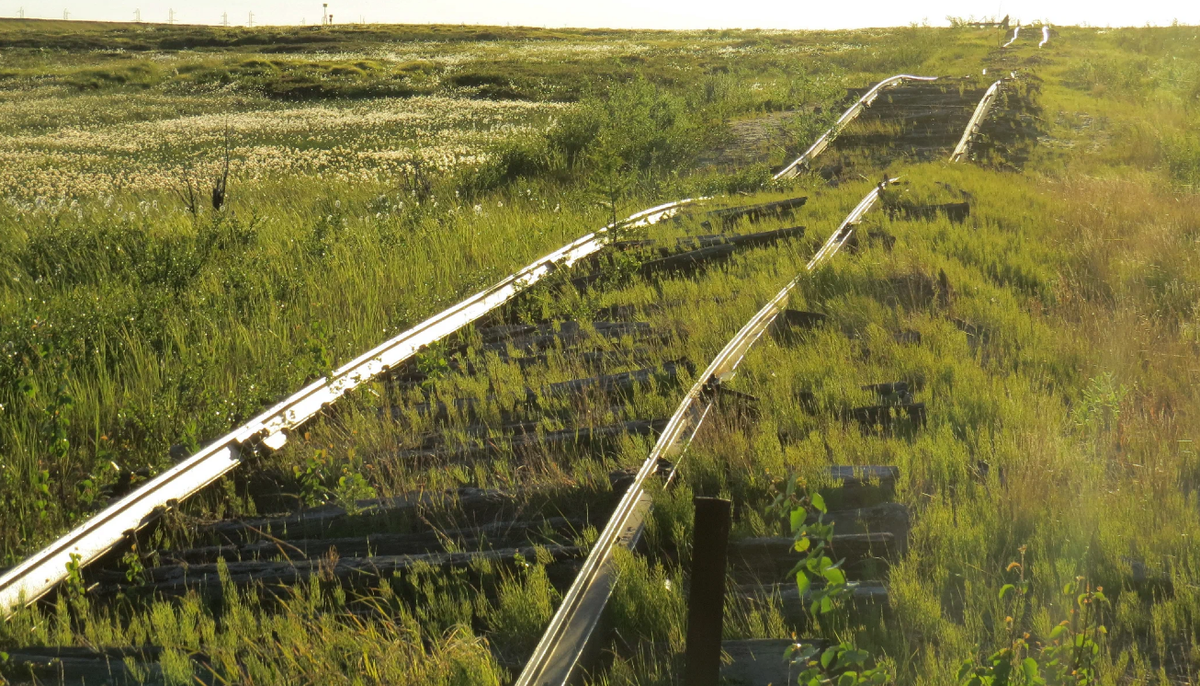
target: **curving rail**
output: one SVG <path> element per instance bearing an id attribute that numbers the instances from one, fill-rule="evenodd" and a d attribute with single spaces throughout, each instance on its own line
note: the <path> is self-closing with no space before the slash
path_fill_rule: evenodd
<path id="1" fill-rule="evenodd" d="M 1013 35 L 1005 44 L 1000 47 L 1007 48 L 1011 46 L 1018 38 L 1020 30 L 1020 24 L 1014 27 L 1014 31 Z"/>
<path id="2" fill-rule="evenodd" d="M 615 582 L 614 552 L 619 548 L 632 549 L 639 539 L 651 506 L 651 499 L 645 488 L 646 481 L 659 470 L 660 460 L 669 459 L 673 464 L 668 480 L 673 477 L 679 460 L 711 409 L 720 384 L 732 378 L 745 355 L 785 307 L 792 291 L 802 278 L 837 253 L 850 237 L 856 225 L 878 200 L 881 190 L 899 179 L 889 179 L 872 190 L 852 211 L 807 264 L 804 273 L 794 279 L 744 325 L 709 365 L 683 399 L 625 493 L 559 607 L 515 686 L 565 685 L 576 676 L 598 626 L 601 614 Z"/>
<path id="3" fill-rule="evenodd" d="M 890 177 L 864 197 L 807 263 L 804 271 L 789 283 L 743 326 L 706 368 L 681 402 L 625 493 L 564 598 L 514 686 L 563 686 L 576 680 L 582 670 L 582 662 L 594 649 L 601 616 L 616 581 L 613 555 L 618 548 L 632 550 L 639 540 L 653 503 L 644 486 L 650 476 L 658 472 L 663 459 L 672 464 L 667 483 L 673 478 L 690 442 L 703 423 L 711 409 L 721 385 L 733 377 L 738 366 L 750 349 L 785 308 L 791 293 L 803 277 L 830 259 L 848 242 L 861 219 L 877 202 L 883 189 L 900 180 Z M 965 150 L 976 134 L 1002 79 L 986 91 L 957 147 Z M 876 96 L 886 80 L 871 90 Z M 799 160 L 788 167 L 794 168 Z"/>
<path id="4" fill-rule="evenodd" d="M 812 159 L 825 150 L 828 146 L 847 125 L 859 116 L 864 109 L 870 106 L 883 90 L 907 81 L 935 81 L 938 77 L 915 76 L 902 74 L 886 79 L 877 84 L 844 112 L 839 119 L 802 154 L 774 176 L 773 179 L 792 178 L 799 174 L 800 170 L 808 165 Z"/>
<path id="5" fill-rule="evenodd" d="M 979 130 L 990 109 L 1001 86 L 1006 79 L 1002 78 L 993 83 L 987 90 L 977 106 L 959 142 L 953 151 L 949 159 L 950 162 L 960 162 L 966 159 L 970 143 Z"/>

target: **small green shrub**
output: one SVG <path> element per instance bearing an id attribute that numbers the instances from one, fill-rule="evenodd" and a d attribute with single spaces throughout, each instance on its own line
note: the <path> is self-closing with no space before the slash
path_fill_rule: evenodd
<path id="1" fill-rule="evenodd" d="M 1081 576 L 1065 584 L 1061 591 L 1070 608 L 1068 618 L 1061 621 L 1040 642 L 1022 627 L 1029 625 L 1032 605 L 1029 597 L 1033 578 L 1026 573 L 1025 547 L 1021 547 L 1021 560 L 1009 564 L 1005 572 L 1017 574 L 1015 579 L 999 588 L 998 596 L 1008 610 L 1003 622 L 1006 639 L 1001 648 L 980 661 L 969 659 L 963 662 L 957 675 L 957 681 L 963 686 L 1090 686 L 1098 682 L 1100 668 L 1105 658 L 1102 652 L 1107 630 L 1103 623 L 1103 614 L 1109 603 L 1101 587 L 1094 587 Z"/>

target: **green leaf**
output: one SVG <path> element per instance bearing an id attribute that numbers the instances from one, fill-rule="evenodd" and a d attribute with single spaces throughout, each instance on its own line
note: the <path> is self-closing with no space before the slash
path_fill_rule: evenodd
<path id="1" fill-rule="evenodd" d="M 811 539 L 805 537 L 796 540 L 795 545 L 795 550 L 798 552 L 804 552 L 808 550 L 811 545 Z"/>
<path id="2" fill-rule="evenodd" d="M 845 583 L 846 579 L 844 573 L 839 569 L 835 567 L 831 567 L 823 570 L 822 573 L 825 578 L 830 584 L 837 585 L 841 585 Z"/>
<path id="3" fill-rule="evenodd" d="M 1026 657 L 1022 663 L 1022 669 L 1027 681 L 1032 682 L 1038 678 L 1039 666 L 1037 662 L 1031 657 Z"/>
<path id="4" fill-rule="evenodd" d="M 833 669 L 836 664 L 838 653 L 838 647 L 832 646 L 825 650 L 821 657 L 821 664 L 822 668 L 828 670 Z"/>
<path id="5" fill-rule="evenodd" d="M 803 524 L 806 518 L 806 511 L 802 508 L 796 508 L 790 512 L 790 522 L 791 530 L 794 532 L 798 531 Z"/>
<path id="6" fill-rule="evenodd" d="M 865 650 L 850 648 L 842 652 L 840 660 L 843 665 L 851 664 L 856 665 L 863 665 L 869 657 L 869 653 Z"/>
<path id="7" fill-rule="evenodd" d="M 813 507 L 822 513 L 827 513 L 827 509 L 823 497 L 818 493 L 813 493 L 811 497 L 811 502 Z"/>
<path id="8" fill-rule="evenodd" d="M 808 591 L 811 586 L 811 580 L 805 573 L 796 573 L 796 579 L 798 591 L 801 596 L 808 592 Z"/>
<path id="9" fill-rule="evenodd" d="M 793 643 L 787 650 L 785 654 L 785 659 L 789 659 L 793 662 L 798 663 L 805 663 L 819 653 L 819 646 L 812 644 L 807 644 Z"/>
<path id="10" fill-rule="evenodd" d="M 821 598 L 821 604 L 820 608 L 823 615 L 833 610 L 833 604 L 831 599 L 827 596 Z"/>
<path id="11" fill-rule="evenodd" d="M 1005 584 L 1000 590 L 998 595 L 999 599 L 1003 599 L 1007 593 L 1016 587 L 1012 584 Z"/>

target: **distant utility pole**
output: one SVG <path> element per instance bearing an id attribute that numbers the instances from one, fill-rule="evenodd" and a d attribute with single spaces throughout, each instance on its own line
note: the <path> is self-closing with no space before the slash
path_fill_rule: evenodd
<path id="1" fill-rule="evenodd" d="M 228 19 L 228 14 L 227 12 L 223 12 L 222 19 L 222 26 L 227 27 L 229 26 Z"/>
<path id="2" fill-rule="evenodd" d="M 69 20 L 69 16 L 70 14 L 68 10 L 64 8 L 63 15 L 63 19 L 64 21 Z"/>
<path id="3" fill-rule="evenodd" d="M 249 13 L 248 23 L 248 27 L 252 27 L 254 26 L 253 22 L 254 18 L 253 12 L 251 10 Z"/>
<path id="4" fill-rule="evenodd" d="M 173 26 L 175 19 L 175 14 L 173 8 L 169 9 L 168 24 Z"/>
<path id="5" fill-rule="evenodd" d="M 135 17 L 135 22 L 139 23 L 142 21 L 140 11 L 140 7 L 139 9 L 135 9 L 134 13 Z"/>
<path id="6" fill-rule="evenodd" d="M 18 18 L 24 19 L 25 18 L 25 14 L 24 7 L 21 7 L 18 12 Z"/>
<path id="7" fill-rule="evenodd" d="M 323 26 L 328 24 L 328 14 L 327 10 L 328 6 L 328 3 L 323 3 L 322 20 L 322 24 Z"/>

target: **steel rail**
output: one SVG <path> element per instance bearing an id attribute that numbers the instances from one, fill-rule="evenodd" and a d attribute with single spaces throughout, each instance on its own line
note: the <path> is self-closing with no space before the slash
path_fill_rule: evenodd
<path id="1" fill-rule="evenodd" d="M 775 175 L 773 179 L 793 178 L 817 156 L 822 153 L 844 128 L 861 114 L 864 109 L 870 106 L 883 90 L 907 81 L 935 81 L 938 77 L 930 77 L 901 74 L 886 79 L 877 84 L 846 110 L 837 121 L 810 146 L 806 151 Z"/>
<path id="2" fill-rule="evenodd" d="M 899 179 L 889 179 L 872 190 L 852 211 L 807 264 L 804 271 L 784 287 L 776 296 L 754 315 L 711 362 L 683 399 L 625 493 L 596 542 L 514 686 L 561 686 L 580 676 L 581 659 L 587 653 L 616 580 L 614 553 L 618 548 L 632 549 L 639 539 L 652 504 L 645 487 L 647 481 L 659 468 L 660 460 L 669 459 L 673 464 L 668 480 L 673 477 L 688 445 L 712 408 L 718 386 L 732 378 L 749 350 L 785 308 L 791 293 L 804 276 L 832 257 L 849 239 L 856 225 L 878 200 L 881 190 Z"/>
<path id="3" fill-rule="evenodd" d="M 330 377 L 323 377 L 154 478 L 0 576 L 0 617 L 9 618 L 16 608 L 31 603 L 69 576 L 69 568 L 91 563 L 163 512 L 239 465 L 243 448 L 257 441 L 274 450 L 286 444 L 287 435 L 348 392 L 413 356 L 419 349 L 453 333 L 490 312 L 560 268 L 567 267 L 603 248 L 621 229 L 653 224 L 676 213 L 680 208 L 708 198 L 689 198 L 649 208 L 580 238 L 539 259 L 506 278 L 374 348 L 335 370 Z"/>
<path id="4" fill-rule="evenodd" d="M 1000 47 L 1007 48 L 1011 46 L 1017 39 L 1019 35 L 1020 29 L 1020 24 L 1014 27 L 1014 31 L 1013 35 L 1010 40 Z"/>
<path id="5" fill-rule="evenodd" d="M 996 95 L 1005 79 L 1002 78 L 993 83 L 987 90 L 981 99 L 967 125 L 959 142 L 954 149 L 949 159 L 950 162 L 960 162 L 966 158 L 972 139 L 978 132 L 992 105 Z"/>

